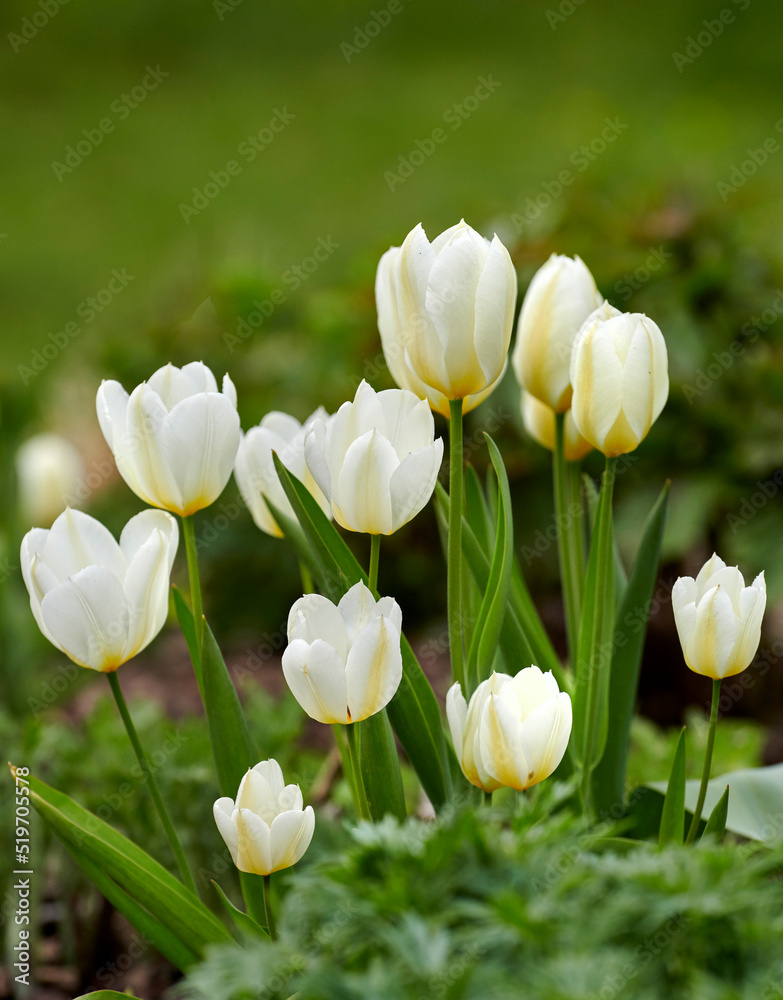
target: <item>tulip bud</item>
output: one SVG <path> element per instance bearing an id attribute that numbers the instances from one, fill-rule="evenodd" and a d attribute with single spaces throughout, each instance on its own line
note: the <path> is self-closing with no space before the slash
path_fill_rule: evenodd
<path id="1" fill-rule="evenodd" d="M 570 362 L 573 342 L 583 323 L 603 301 L 592 275 L 581 259 L 552 254 L 549 259 L 534 275 L 524 298 L 517 326 L 517 337 L 512 359 L 512 363 L 518 382 L 530 394 L 557 412 L 565 412 L 571 405 Z"/>
<path id="2" fill-rule="evenodd" d="M 524 426 L 530 436 L 544 447 L 551 451 L 555 450 L 555 411 L 522 389 L 521 400 L 521 410 Z M 565 413 L 564 432 L 565 446 L 564 450 L 565 458 L 569 461 L 578 461 L 592 450 L 592 445 L 583 438 L 577 430 L 570 410 Z"/>
<path id="3" fill-rule="evenodd" d="M 270 759 L 257 764 L 242 777 L 235 802 L 228 797 L 221 797 L 214 803 L 213 814 L 218 829 L 230 852 L 233 862 L 240 871 L 265 876 L 293 865 L 302 857 L 310 843 L 314 832 L 315 816 L 311 805 L 303 809 L 303 797 L 299 786 L 294 784 L 285 785 L 282 770 L 276 760 Z"/>
<path id="4" fill-rule="evenodd" d="M 117 381 L 103 381 L 97 395 L 97 412 L 102 432 L 114 456 L 120 474 L 131 489 L 145 502 L 184 516 L 190 515 L 212 503 L 224 489 L 233 468 L 241 434 L 236 406 L 236 390 L 229 376 L 225 374 L 221 393 L 211 371 L 202 362 L 193 362 L 180 369 L 170 364 L 156 371 L 149 380 L 136 387 L 129 396 Z"/>
<path id="5" fill-rule="evenodd" d="M 377 269 L 375 289 L 379 331 L 385 360 L 390 374 L 399 387 L 410 391 L 420 398 L 427 399 L 432 410 L 449 419 L 449 399 L 441 392 L 425 384 L 409 364 L 405 346 L 406 338 L 400 319 L 397 299 L 400 280 L 399 267 L 401 248 L 393 247 L 382 256 Z M 497 379 L 479 393 L 465 397 L 463 405 L 463 413 L 467 413 L 489 396 L 499 383 L 506 368 L 505 362 L 503 368 Z"/>
<path id="6" fill-rule="evenodd" d="M 288 686 L 304 711 L 318 722 L 346 724 L 363 720 L 382 710 L 394 695 L 402 678 L 401 633 L 401 609 L 391 597 L 384 597 L 377 601 L 364 583 L 358 582 L 344 595 L 337 606 L 321 595 L 309 594 L 297 600 L 291 609 L 288 621 L 289 644 L 282 656 L 283 672 Z"/>
<path id="7" fill-rule="evenodd" d="M 584 438 L 607 457 L 616 457 L 634 450 L 647 434 L 665 405 L 669 387 L 666 344 L 658 326 L 644 314 L 620 314 L 607 319 L 597 312 L 582 327 L 574 344 L 571 361 L 571 380 L 573 388 L 572 412 L 575 425 Z"/>
<path id="8" fill-rule="evenodd" d="M 101 522 L 78 510 L 66 509 L 49 530 L 36 528 L 26 534 L 21 545 L 21 568 L 35 619 L 44 636 L 78 665 L 103 672 L 111 672 L 145 648 L 161 629 L 167 618 L 170 574 L 179 541 L 176 521 L 164 511 L 146 510 L 130 519 L 121 533 L 119 545 Z"/>
<path id="9" fill-rule="evenodd" d="M 459 683 L 454 684 L 447 694 L 447 715 L 456 754 L 465 777 L 473 784 L 487 792 L 502 786 L 523 790 L 545 779 L 555 770 L 565 753 L 572 726 L 572 708 L 569 694 L 560 691 L 551 671 L 543 674 L 536 665 L 522 670 L 514 676 L 497 672 L 480 684 L 467 705 Z"/>
<path id="10" fill-rule="evenodd" d="M 379 534 L 390 534 L 412 519 L 426 504 L 434 489 L 443 453 L 443 439 L 434 440 L 434 420 L 426 401 L 403 389 L 390 389 L 376 393 L 364 380 L 358 388 L 353 402 L 345 402 L 331 419 L 314 419 L 305 440 L 305 458 L 313 477 L 330 504 L 335 520 L 348 530 Z"/>
<path id="11" fill-rule="evenodd" d="M 19 448 L 16 455 L 16 466 L 19 490 L 19 503 L 22 516 L 30 523 L 49 526 L 65 508 L 83 482 L 85 473 L 84 464 L 78 450 L 66 439 L 58 434 L 38 434 L 24 442 Z"/>
<path id="12" fill-rule="evenodd" d="M 686 663 L 691 670 L 716 680 L 735 675 L 745 670 L 753 660 L 759 644 L 762 619 L 766 603 L 766 586 L 763 572 L 758 575 L 750 586 L 745 586 L 743 576 L 737 567 L 729 567 L 714 553 L 695 579 L 688 577 L 678 578 L 672 591 L 672 603 L 677 630 Z"/>
<path id="13" fill-rule="evenodd" d="M 269 412 L 260 423 L 242 436 L 236 458 L 234 473 L 242 497 L 247 505 L 256 524 L 263 532 L 282 538 L 283 532 L 274 519 L 266 503 L 266 497 L 282 513 L 296 521 L 296 516 L 279 480 L 273 459 L 274 452 L 288 471 L 303 483 L 327 516 L 331 517 L 331 506 L 316 483 L 305 462 L 304 449 L 305 437 L 315 419 L 329 420 L 324 408 L 319 408 L 302 425 L 293 417 L 277 411 Z"/>
<path id="14" fill-rule="evenodd" d="M 407 363 L 420 380 L 449 399 L 459 399 L 478 394 L 495 384 L 503 372 L 511 336 L 517 288 L 516 274 L 509 253 L 496 235 L 491 243 L 462 221 L 430 242 L 420 224 L 409 233 L 401 248 L 396 274 L 398 316 L 407 352 Z"/>

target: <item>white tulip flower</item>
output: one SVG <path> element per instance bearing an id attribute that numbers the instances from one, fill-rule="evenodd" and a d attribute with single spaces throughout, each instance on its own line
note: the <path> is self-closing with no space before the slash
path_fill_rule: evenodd
<path id="1" fill-rule="evenodd" d="M 744 577 L 737 567 L 729 567 L 714 553 L 694 580 L 691 576 L 678 578 L 672 591 L 672 603 L 677 630 L 686 663 L 694 672 L 719 680 L 742 672 L 749 666 L 758 648 L 762 619 L 766 604 L 766 586 L 763 572 L 758 575 L 750 586 L 745 586 Z"/>
<path id="2" fill-rule="evenodd" d="M 524 298 L 517 326 L 517 337 L 512 357 L 512 364 L 518 381 L 525 390 L 556 412 L 565 412 L 571 405 L 570 361 L 573 343 L 580 329 L 589 316 L 603 301 L 590 271 L 577 255 L 574 259 L 553 253 L 548 260 L 534 275 Z"/>
<path id="3" fill-rule="evenodd" d="M 458 681 L 447 694 L 447 716 L 456 753 L 465 777 L 473 784 L 487 792 L 503 786 L 524 790 L 540 782 L 553 773 L 564 756 L 572 728 L 572 707 L 569 695 L 560 691 L 551 671 L 544 674 L 536 665 L 521 669 L 514 677 L 497 672 L 479 685 L 467 704 Z"/>
<path id="4" fill-rule="evenodd" d="M 424 383 L 411 366 L 406 353 L 406 332 L 403 328 L 398 307 L 399 267 L 402 250 L 398 247 L 392 247 L 382 257 L 377 268 L 375 289 L 378 324 L 384 356 L 390 374 L 399 387 L 410 391 L 420 398 L 426 399 L 433 410 L 448 419 L 450 414 L 448 398 L 440 391 Z M 506 368 L 505 363 L 497 379 L 479 393 L 464 398 L 463 413 L 469 412 L 487 398 L 500 382 Z"/>
<path id="5" fill-rule="evenodd" d="M 282 656 L 282 668 L 288 686 L 304 711 L 312 718 L 320 722 L 346 724 L 361 721 L 382 710 L 393 697 L 402 679 L 401 632 L 402 617 L 400 608 L 390 596 L 377 601 L 364 583 L 358 582 L 344 595 L 336 606 L 324 596 L 309 594 L 297 600 L 291 609 L 288 621 L 289 644 Z"/>
<path id="6" fill-rule="evenodd" d="M 555 411 L 523 389 L 521 395 L 521 412 L 524 425 L 529 435 L 541 445 L 551 451 L 555 450 L 556 429 L 555 424 Z M 567 461 L 578 461 L 592 450 L 592 445 L 583 438 L 576 428 L 571 411 L 565 413 L 564 430 L 564 454 Z"/>
<path id="7" fill-rule="evenodd" d="M 643 314 L 620 314 L 607 319 L 598 312 L 588 319 L 575 339 L 571 358 L 572 410 L 574 422 L 581 435 L 606 456 L 614 457 L 633 451 L 645 437 L 666 403 L 669 387 L 666 344 L 658 326 Z"/>
<path id="8" fill-rule="evenodd" d="M 73 444 L 62 436 L 51 433 L 42 433 L 29 438 L 19 447 L 15 458 L 19 492 L 19 504 L 22 515 L 29 523 L 49 526 L 75 498 L 76 491 L 83 486 L 85 471 L 84 463 L 79 452 Z"/>
<path id="9" fill-rule="evenodd" d="M 304 447 L 305 438 L 314 420 L 319 419 L 329 420 L 326 412 L 321 406 L 302 424 L 292 416 L 276 411 L 266 414 L 259 424 L 242 435 L 235 463 L 234 474 L 241 495 L 248 507 L 255 523 L 262 531 L 281 538 L 283 534 L 266 503 L 266 497 L 282 513 L 296 521 L 295 514 L 279 480 L 273 461 L 273 453 L 276 453 L 283 465 L 304 484 L 327 516 L 331 517 L 331 506 L 316 483 L 305 462 Z"/>
<path id="10" fill-rule="evenodd" d="M 411 231 L 403 243 L 395 271 L 399 323 L 405 342 L 407 364 L 421 381 L 450 400 L 474 396 L 496 383 L 504 370 L 512 331 L 517 289 L 517 278 L 509 253 L 496 235 L 490 242 L 463 221 L 441 234 L 430 243 L 421 225 Z"/>
<path id="11" fill-rule="evenodd" d="M 109 673 L 144 649 L 161 630 L 168 613 L 170 572 L 178 546 L 178 529 L 175 519 L 161 510 L 146 510 L 130 519 L 121 533 L 119 545 L 103 524 L 81 511 L 68 509 L 57 518 L 50 530 L 35 528 L 26 534 L 21 545 L 21 568 L 35 619 L 45 637 L 80 666 Z"/>
<path id="12" fill-rule="evenodd" d="M 426 504 L 434 489 L 443 453 L 443 440 L 434 438 L 434 420 L 427 402 L 408 390 L 390 389 L 376 393 L 364 380 L 358 388 L 353 401 L 344 403 L 330 420 L 314 419 L 305 440 L 305 458 L 313 477 L 330 504 L 335 520 L 349 530 L 377 534 L 391 534 L 414 517 Z"/>
<path id="13" fill-rule="evenodd" d="M 169 364 L 158 370 L 129 395 L 116 380 L 103 381 L 97 395 L 97 412 L 102 432 L 113 454 L 120 474 L 131 489 L 145 502 L 183 516 L 188 516 L 211 504 L 222 492 L 231 474 L 240 440 L 240 430 L 235 387 L 227 374 L 220 393 L 212 371 L 200 362 L 192 362 L 181 369 Z"/>
<path id="14" fill-rule="evenodd" d="M 247 771 L 240 784 L 236 800 L 223 796 L 214 803 L 213 814 L 217 827 L 230 852 L 234 864 L 240 871 L 265 876 L 293 865 L 300 860 L 310 843 L 314 832 L 315 818 L 312 806 L 303 807 L 303 797 L 299 786 L 294 784 L 285 785 L 282 770 L 276 760 L 270 759 L 259 763 Z"/>

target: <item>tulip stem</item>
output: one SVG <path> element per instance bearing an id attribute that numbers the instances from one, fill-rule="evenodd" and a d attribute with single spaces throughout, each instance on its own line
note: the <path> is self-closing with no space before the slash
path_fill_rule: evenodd
<path id="1" fill-rule="evenodd" d="M 360 818 L 367 820 L 371 818 L 361 771 L 356 723 L 349 723 L 345 726 L 349 758 L 353 777 L 353 782 L 357 795 Z"/>
<path id="2" fill-rule="evenodd" d="M 304 595 L 310 594 L 315 592 L 315 588 L 312 574 L 308 566 L 304 562 L 300 560 L 299 564 L 300 576 Z"/>
<path id="3" fill-rule="evenodd" d="M 368 588 L 374 595 L 377 591 L 377 587 L 381 538 L 381 534 L 374 534 L 370 536 L 371 538 L 371 546 L 369 568 L 368 575 L 369 579 Z"/>
<path id="4" fill-rule="evenodd" d="M 107 676 L 117 706 L 138 762 L 148 786 L 157 812 L 176 860 L 183 882 L 194 894 L 198 895 L 193 877 L 188 865 L 182 848 L 153 775 L 148 758 L 144 752 L 124 698 L 116 671 L 111 671 Z"/>
<path id="5" fill-rule="evenodd" d="M 201 664 L 203 633 L 203 610 L 193 516 L 182 516 L 183 532 L 185 540 L 192 609 L 194 624 L 196 644 L 196 656 L 193 665 L 203 702 L 203 689 Z"/>
<path id="6" fill-rule="evenodd" d="M 263 875 L 263 885 L 264 907 L 268 932 L 271 940 L 276 942 L 277 938 L 277 932 L 272 909 L 271 894 L 271 875 Z"/>
<path id="7" fill-rule="evenodd" d="M 553 456 L 553 467 L 555 510 L 559 562 L 565 613 L 569 661 L 573 669 L 576 657 L 581 611 L 581 595 L 584 571 L 584 555 L 581 518 L 574 517 L 574 511 L 570 472 L 565 456 L 565 413 L 556 413 L 555 418 L 555 450 Z"/>
<path id="8" fill-rule="evenodd" d="M 713 679 L 712 690 L 712 700 L 707 741 L 704 764 L 698 798 L 692 821 L 685 843 L 692 843 L 695 839 L 701 818 L 709 779 L 718 719 L 718 712 L 720 699 L 721 679 Z"/>
<path id="9" fill-rule="evenodd" d="M 462 521 L 463 499 L 463 399 L 449 400 L 450 417 L 449 514 L 447 584 L 447 608 L 449 643 L 453 679 L 461 683 L 465 698 L 470 696 L 465 672 L 462 627 Z"/>

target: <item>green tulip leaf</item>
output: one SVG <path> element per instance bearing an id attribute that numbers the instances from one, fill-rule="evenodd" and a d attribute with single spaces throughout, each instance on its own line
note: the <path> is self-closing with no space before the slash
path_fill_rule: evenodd
<path id="1" fill-rule="evenodd" d="M 244 935 L 254 938 L 260 938 L 264 940 L 269 940 L 269 935 L 266 929 L 260 926 L 252 916 L 239 908 L 230 900 L 216 880 L 211 879 L 211 884 L 215 889 L 227 913 L 239 931 Z"/>
<path id="2" fill-rule="evenodd" d="M 69 797 L 31 776 L 28 785 L 31 803 L 56 834 L 75 855 L 85 857 L 88 863 L 114 882 L 125 894 L 151 914 L 157 922 L 174 934 L 188 951 L 200 958 L 209 944 L 231 942 L 231 936 L 220 922 L 191 891 L 143 850 L 96 816 L 76 803 Z"/>
<path id="3" fill-rule="evenodd" d="M 711 812 L 704 829 L 703 837 L 714 837 L 719 843 L 722 842 L 725 832 L 728 813 L 729 793 L 729 786 L 727 785 L 725 791 Z"/>
<path id="4" fill-rule="evenodd" d="M 668 843 L 684 844 L 686 751 L 685 742 L 685 728 L 682 728 L 676 747 L 665 797 L 663 807 L 659 831 L 659 846 L 663 847 Z"/>
<path id="5" fill-rule="evenodd" d="M 599 815 L 612 809 L 616 804 L 624 801 L 626 772 L 631 723 L 635 705 L 650 606 L 657 577 L 668 504 L 669 482 L 664 486 L 646 521 L 632 571 L 619 608 L 612 637 L 613 651 L 612 655 L 608 714 L 611 721 L 603 755 L 593 774 L 593 793 L 596 810 Z"/>
<path id="6" fill-rule="evenodd" d="M 391 726 L 385 709 L 358 723 L 359 753 L 362 780 L 371 818 L 379 822 L 388 813 L 401 820 L 406 819 L 406 809 L 398 755 Z"/>
<path id="7" fill-rule="evenodd" d="M 446 742 L 438 703 L 433 690 L 404 634 L 401 641 L 403 675 L 399 688 L 386 709 L 389 720 L 416 772 L 426 793 L 437 810 L 450 798 L 452 787 L 452 761 Z M 360 580 L 367 584 L 368 577 L 335 527 L 303 484 L 290 473 L 275 454 L 275 465 L 281 484 L 294 511 L 307 547 L 313 550 L 321 567 L 316 578 L 322 590 L 333 599 L 338 599 Z M 289 539 L 295 547 L 302 544 L 295 535 Z"/>

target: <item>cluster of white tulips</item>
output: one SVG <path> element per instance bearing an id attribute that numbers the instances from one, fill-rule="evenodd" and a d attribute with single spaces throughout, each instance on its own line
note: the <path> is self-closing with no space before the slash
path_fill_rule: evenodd
<path id="1" fill-rule="evenodd" d="M 235 387 L 227 374 L 221 386 L 203 363 L 162 367 L 129 394 L 117 381 L 104 381 L 97 393 L 97 419 L 123 480 L 148 508 L 129 520 L 117 542 L 102 524 L 79 510 L 65 509 L 48 529 L 31 529 L 22 542 L 21 561 L 33 613 L 43 635 L 77 664 L 107 674 L 187 885 L 194 886 L 188 866 L 136 736 L 115 675 L 120 666 L 145 648 L 165 625 L 181 518 L 191 586 L 191 609 L 179 610 L 210 725 L 222 795 L 214 804 L 215 821 L 239 871 L 265 877 L 300 860 L 314 833 L 314 814 L 297 785 L 286 785 L 278 763 L 251 759 L 239 702 L 223 695 L 230 683 L 202 614 L 192 516 L 218 499 L 233 471 L 238 488 L 259 529 L 304 545 L 321 592 L 304 593 L 291 607 L 282 671 L 291 692 L 310 718 L 334 726 L 359 815 L 377 819 L 386 811 L 405 816 L 393 729 L 437 808 L 452 795 L 451 749 L 467 781 L 489 795 L 501 787 L 525 791 L 563 766 L 576 773 L 583 811 L 591 818 L 602 787 L 612 680 L 606 640 L 613 635 L 615 602 L 611 508 L 616 459 L 640 445 L 664 407 L 669 390 L 665 341 L 656 323 L 642 314 L 622 313 L 604 301 L 582 260 L 553 255 L 533 277 L 521 307 L 511 365 L 521 388 L 520 411 L 530 435 L 554 453 L 555 504 L 560 512 L 573 496 L 579 461 L 593 448 L 607 458 L 587 559 L 585 524 L 565 517 L 559 543 L 570 662 L 559 664 L 512 567 L 513 539 L 502 462 L 490 451 L 498 482 L 499 512 L 487 514 L 489 546 L 476 554 L 476 531 L 463 494 L 462 416 L 492 393 L 506 370 L 517 297 L 517 277 L 510 255 L 496 235 L 490 242 L 462 221 L 430 242 L 420 225 L 381 258 L 376 279 L 378 326 L 389 370 L 400 387 L 376 392 L 366 381 L 332 416 L 320 408 L 303 422 L 276 411 L 242 434 Z M 438 499 L 447 534 L 449 644 L 454 681 L 446 701 L 449 748 L 434 696 L 402 633 L 403 611 L 394 598 L 377 593 L 380 538 L 402 529 L 432 499 L 444 455 L 432 410 L 449 419 L 450 487 Z M 758 646 L 765 596 L 763 573 L 747 588 L 740 573 L 713 556 L 695 579 L 679 579 L 672 595 L 686 665 L 716 681 L 748 667 Z M 371 536 L 369 572 L 352 563 L 334 525 Z M 475 623 L 467 624 L 465 566 L 479 574 L 483 596 Z M 275 935 L 268 898 L 262 913 L 247 888 L 248 909 Z M 641 578 L 654 579 L 653 567 L 642 567 Z"/>

